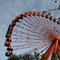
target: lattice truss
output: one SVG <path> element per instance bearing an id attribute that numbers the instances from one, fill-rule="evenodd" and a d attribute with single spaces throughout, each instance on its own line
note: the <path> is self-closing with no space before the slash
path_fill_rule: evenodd
<path id="1" fill-rule="evenodd" d="M 25 12 L 19 15 L 13 20 L 12 21 L 8 28 L 6 35 L 6 40 L 4 45 L 8 48 L 7 49 L 6 56 L 12 56 L 10 55 L 15 54 L 12 52 L 17 51 L 16 54 L 18 51 L 18 53 L 25 54 L 26 53 L 30 53 L 35 51 L 38 50 L 41 52 L 48 48 L 52 43 L 52 41 L 53 41 L 51 36 L 56 35 L 54 34 L 59 35 L 60 35 L 59 28 L 57 31 L 56 29 L 56 25 L 57 27 L 60 23 L 60 21 L 52 16 L 47 15 L 49 14 L 44 14 L 42 11 L 42 13 L 35 11 L 28 11 L 30 12 Z M 18 50 L 20 51 L 19 53 Z"/>

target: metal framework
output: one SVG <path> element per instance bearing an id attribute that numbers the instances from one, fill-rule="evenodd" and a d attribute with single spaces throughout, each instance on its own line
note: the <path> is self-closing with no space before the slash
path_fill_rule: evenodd
<path id="1" fill-rule="evenodd" d="M 55 39 L 55 35 L 58 35 L 58 33 L 55 28 L 55 24 L 58 26 L 60 23 L 60 21 L 52 16 L 47 15 L 49 14 L 44 14 L 42 11 L 42 13 L 35 11 L 30 11 L 28 12 L 23 12 L 23 13 L 19 15 L 13 20 L 12 21 L 8 28 L 6 35 L 6 40 L 4 44 L 7 48 L 7 51 L 5 55 L 7 56 L 11 56 L 15 53 L 12 52 L 16 51 L 19 53 L 23 54 L 28 53 L 35 52 L 33 51 L 40 50 L 40 52 L 42 52 L 50 47 L 51 45 L 55 40 L 54 37 Z M 20 52 L 17 51 L 19 50 Z"/>

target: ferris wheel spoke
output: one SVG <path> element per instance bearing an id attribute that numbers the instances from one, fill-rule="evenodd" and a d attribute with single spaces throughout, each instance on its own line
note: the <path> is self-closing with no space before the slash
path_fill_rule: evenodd
<path id="1" fill-rule="evenodd" d="M 16 46 L 15 45 L 14 50 L 25 49 L 27 49 L 39 46 L 40 45 L 36 45 L 32 46 L 31 45 L 27 46 L 21 46 L 23 47 Z M 12 47 L 13 47 L 13 46 L 12 45 Z"/>
<path id="2" fill-rule="evenodd" d="M 29 51 L 21 53 L 23 54 L 21 55 L 26 54 L 30 53 L 35 52 L 40 49 L 41 49 L 40 45 L 39 47 L 33 47 L 33 49 L 29 49 Z M 47 50 L 45 49 L 49 47 L 46 47 L 48 45 L 46 45 L 45 48 L 40 51 L 40 55 L 43 51 Z M 17 48 L 16 50 L 18 50 Z"/>
<path id="3" fill-rule="evenodd" d="M 50 21 L 48 17 L 47 19 L 45 18 L 42 19 L 42 17 L 39 17 L 39 20 L 40 18 L 43 23 L 40 24 L 44 25 L 43 24 L 45 25 L 47 29 L 52 27 L 51 23 L 51 19 Z M 52 22 L 52 24 L 53 24 L 53 23 Z"/>
<path id="4" fill-rule="evenodd" d="M 40 43 L 44 43 L 42 42 L 25 42 L 27 43 L 23 43 L 22 46 L 29 45 Z M 13 42 L 12 41 L 12 43 L 13 43 Z M 20 41 L 20 43 L 21 43 L 21 42 Z"/>
<path id="5" fill-rule="evenodd" d="M 23 44 L 21 43 L 21 41 L 20 42 L 18 41 L 19 43 L 22 44 L 22 46 L 25 46 L 25 45 L 33 45 L 33 44 L 36 44 L 39 43 L 40 44 L 44 43 L 44 41 L 38 41 L 38 42 L 35 41 L 28 41 L 28 42 L 24 42 Z M 46 39 L 45 43 L 48 43 Z M 14 43 L 13 41 L 12 43 Z M 15 42 L 16 43 L 16 41 Z M 21 46 L 21 45 L 20 45 Z"/>
<path id="6" fill-rule="evenodd" d="M 23 37 L 13 37 L 10 39 L 17 39 L 28 40 L 40 40 L 44 38 L 35 38 Z"/>
<path id="7" fill-rule="evenodd" d="M 41 43 L 47 41 L 46 39 L 39 41 L 41 40 L 16 40 L 18 39 L 14 40 L 12 38 L 12 43 L 25 43 L 29 44 L 32 43 L 30 44 L 34 43 L 38 43 L 37 42 Z M 24 41 L 25 42 L 23 42 L 23 41 Z"/>
<path id="8" fill-rule="evenodd" d="M 45 29 L 49 29 L 47 28 L 52 26 L 49 24 L 49 19 L 47 19 L 44 17 L 43 16 L 43 20 L 41 16 L 36 16 L 36 20 L 37 18 L 39 23 L 40 20 L 40 24 L 43 25 L 44 30 Z"/>
<path id="9" fill-rule="evenodd" d="M 31 21 L 34 25 L 36 23 L 37 25 L 36 19 L 35 19 L 32 17 L 28 17 L 26 18 L 30 20 L 29 21 Z M 32 19 L 30 19 L 30 18 L 31 18 Z M 34 23 L 34 21 L 35 21 L 35 22 Z"/>
<path id="10" fill-rule="evenodd" d="M 46 42 L 41 44 L 41 42 L 37 44 L 36 43 L 33 43 L 33 44 L 20 44 L 20 45 L 16 45 L 15 46 L 13 45 L 12 47 L 17 47 L 17 48 L 20 47 L 21 48 L 25 47 L 26 48 L 26 47 L 29 48 L 29 47 L 36 47 L 36 46 L 40 46 L 41 47 L 41 46 L 44 46 L 48 44 L 48 42 Z M 21 47 L 20 47 L 21 46 Z"/>
<path id="11" fill-rule="evenodd" d="M 32 25 L 30 22 L 31 25 L 37 28 L 39 28 L 35 25 L 33 25 L 38 23 L 34 22 L 35 20 L 32 19 L 32 17 L 28 17 L 26 18 L 30 20 L 27 20 L 32 22 Z M 40 31 L 40 30 L 43 31 L 41 29 L 37 30 Z"/>
<path id="12" fill-rule="evenodd" d="M 32 26 L 35 26 L 39 31 L 43 31 L 44 32 L 39 26 L 33 24 Z M 27 24 L 20 21 L 20 23 L 22 23 L 26 26 L 30 28 L 32 27 L 27 25 Z"/>
<path id="13" fill-rule="evenodd" d="M 25 32 L 14 29 L 14 32 L 16 32 L 29 35 L 33 36 L 37 36 L 33 34 L 29 34 L 27 31 L 27 33 Z"/>
<path id="14" fill-rule="evenodd" d="M 37 26 L 37 22 L 35 26 L 35 23 L 31 24 L 31 22 L 28 22 L 29 20 L 28 21 L 24 19 L 24 21 L 25 21 L 31 25 L 32 26 L 36 28 L 37 27 L 37 30 L 39 27 L 39 29 L 42 33 L 43 31 L 40 27 L 39 25 L 38 27 Z M 32 27 L 31 30 L 33 29 Z M 36 29 L 35 28 L 35 30 L 36 30 Z"/>
<path id="15" fill-rule="evenodd" d="M 42 19 L 42 17 L 41 18 L 40 17 L 38 18 L 36 17 L 39 20 L 40 19 L 40 23 L 45 26 L 43 27 L 44 29 L 41 29 L 44 30 L 46 33 L 47 29 L 50 29 L 51 28 L 51 26 L 53 24 L 49 25 L 48 21 L 47 20 L 46 18 L 44 18 Z M 45 31 L 46 30 L 46 31 Z"/>
<path id="16" fill-rule="evenodd" d="M 35 24 L 35 22 L 33 21 L 36 21 L 31 18 L 31 17 L 27 17 L 28 21 L 33 23 L 29 23 L 31 24 Z"/>
<path id="17" fill-rule="evenodd" d="M 29 42 L 32 43 L 33 41 L 33 43 L 37 41 L 41 42 L 39 41 L 41 40 L 16 40 L 18 39 L 14 40 L 12 38 L 12 42 L 15 43 L 25 43 L 23 41 L 27 42 L 26 41 L 29 43 Z M 44 40 L 47 41 L 49 40 L 44 39 L 43 41 L 44 43 Z"/>
<path id="18" fill-rule="evenodd" d="M 21 31 L 15 29 L 12 31 L 16 32 L 28 35 L 37 37 L 37 34 L 30 33 Z M 39 36 L 42 36 L 42 34 L 39 34 Z"/>
<path id="19" fill-rule="evenodd" d="M 45 48 L 40 51 L 40 54 L 46 50 L 48 49 L 46 48 L 49 48 L 51 44 L 49 44 L 49 45 L 45 47 Z"/>
<path id="20" fill-rule="evenodd" d="M 42 28 L 46 29 L 47 27 L 46 23 L 44 23 L 44 21 L 42 21 L 42 19 L 39 21 L 39 19 L 37 18 L 37 16 L 35 16 L 35 20 L 37 20 L 37 22 L 39 24 L 39 26 L 41 26 Z M 44 19 L 44 20 L 46 20 Z M 41 21 L 42 21 L 42 22 Z M 40 23 L 41 22 L 41 23 Z M 42 24 L 43 23 L 43 24 Z"/>
<path id="21" fill-rule="evenodd" d="M 47 37 L 42 37 L 43 35 L 36 35 L 35 37 L 34 35 L 29 35 L 29 34 L 26 34 L 29 35 L 29 37 L 28 36 L 24 36 L 24 35 L 23 36 L 17 35 L 16 34 L 12 34 L 12 36 L 11 37 L 13 37 L 11 39 L 13 38 L 13 39 L 20 39 L 20 38 L 22 39 L 25 38 L 25 40 L 28 39 L 32 40 L 32 39 L 35 39 L 35 40 L 37 39 L 38 40 L 40 39 L 40 40 L 43 39 L 43 40 L 47 40 Z M 38 37 L 37 37 L 38 36 Z"/>
<path id="22" fill-rule="evenodd" d="M 44 42 L 44 41 L 48 41 L 48 39 L 45 38 L 29 38 L 29 37 L 21 37 L 21 39 L 19 38 L 12 37 L 11 39 L 12 39 L 12 41 L 13 43 L 20 43 L 20 42 L 23 43 L 23 40 L 25 42 L 27 41 L 27 42 L 39 42 L 40 41 L 40 42 L 43 41 Z M 22 38 L 23 38 L 23 39 Z"/>
<path id="23" fill-rule="evenodd" d="M 43 16 L 43 20 L 42 17 L 39 16 L 39 18 L 37 15 L 37 17 L 41 23 L 43 25 L 44 25 L 45 28 L 48 28 L 49 24 L 49 22 L 46 22 L 49 20 L 44 17 Z"/>
<path id="24" fill-rule="evenodd" d="M 23 33 L 28 35 L 31 36 L 30 38 L 28 37 L 26 36 L 27 37 L 22 36 L 14 35 L 11 36 L 15 39 L 21 39 L 19 38 L 24 39 L 35 39 L 36 40 L 37 39 L 38 40 L 43 39 L 47 39 L 42 37 L 44 35 L 40 35 L 39 34 L 39 38 L 37 38 L 38 35 L 34 35 L 25 33 Z M 31 37 L 35 37 L 33 38 L 31 38 Z M 14 38 L 14 36 L 15 36 L 15 37 Z M 18 38 L 15 38 L 16 37 Z"/>
<path id="25" fill-rule="evenodd" d="M 28 31 L 29 32 L 34 33 L 41 34 L 43 34 L 38 32 L 32 31 L 32 29 L 28 29 L 18 25 L 15 25 L 18 27 Z"/>
<path id="26" fill-rule="evenodd" d="M 36 53 L 36 49 L 37 50 L 41 49 L 40 45 L 39 47 L 37 47 L 33 49 L 26 53 L 30 53 L 29 52 L 31 53 L 35 51 Z M 48 45 L 43 46 L 46 47 L 40 51 L 40 54 L 46 50 L 51 44 L 47 46 Z M 43 48 L 43 47 L 42 46 L 42 48 Z"/>
<path id="27" fill-rule="evenodd" d="M 37 48 L 34 48 L 28 51 L 23 53 L 24 54 L 32 53 L 33 52 L 37 52 L 35 51 L 41 48 L 39 47 L 35 47 Z"/>
<path id="28" fill-rule="evenodd" d="M 23 49 L 28 48 L 36 47 L 35 48 L 38 46 L 39 46 L 41 47 L 39 48 L 44 47 L 48 44 L 44 44 L 43 42 L 43 46 L 41 44 L 29 45 L 24 46 L 20 45 L 14 46 L 11 46 L 15 48 L 15 50 Z M 40 45 L 41 45 L 42 46 L 40 46 Z M 21 46 L 21 47 L 20 48 L 20 46 Z"/>
<path id="29" fill-rule="evenodd" d="M 11 47 L 12 47 L 16 48 L 17 47 L 17 48 L 20 47 L 20 48 L 26 47 L 29 48 L 29 47 L 39 46 L 39 44 L 41 44 L 41 43 L 38 43 L 38 44 L 27 44 L 27 45 L 26 44 L 23 44 L 23 45 L 16 45 Z M 43 43 L 44 44 L 44 43 Z M 21 46 L 21 47 L 20 46 Z"/>
<path id="30" fill-rule="evenodd" d="M 34 20 L 36 21 L 36 26 L 38 26 L 39 27 L 40 31 L 42 30 L 44 32 L 44 30 L 43 29 L 45 29 L 44 27 L 45 27 L 45 25 L 39 23 L 40 21 L 38 22 L 38 20 L 35 15 L 35 17 L 31 17 Z M 41 28 L 41 27 L 43 27 Z M 42 28 L 44 28 L 42 29 Z"/>
<path id="31" fill-rule="evenodd" d="M 40 48 L 38 47 L 33 47 L 35 48 L 28 50 L 30 51 L 25 52 L 24 51 L 22 55 L 34 52 Z M 17 50 L 17 49 L 16 48 L 16 50 Z"/>
<path id="32" fill-rule="evenodd" d="M 30 28 L 32 27 L 23 22 L 21 22 L 21 20 L 18 22 L 21 23 L 25 26 L 28 26 L 26 27 Z"/>

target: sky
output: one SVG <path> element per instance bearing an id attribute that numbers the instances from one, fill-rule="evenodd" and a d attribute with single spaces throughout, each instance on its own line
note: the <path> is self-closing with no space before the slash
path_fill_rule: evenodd
<path id="1" fill-rule="evenodd" d="M 47 9 L 51 9 L 51 7 L 54 8 L 57 6 L 57 3 L 55 7 L 54 3 L 50 0 L 0 0 L 0 60 L 7 60 L 7 57 L 5 56 L 6 48 L 4 45 L 5 39 L 6 39 L 5 36 L 7 29 L 12 20 L 18 15 L 23 12 L 28 11 L 35 10 L 39 11 L 43 11 Z M 58 12 L 57 11 L 57 13 L 58 13 Z M 55 15 L 56 17 L 56 14 Z"/>

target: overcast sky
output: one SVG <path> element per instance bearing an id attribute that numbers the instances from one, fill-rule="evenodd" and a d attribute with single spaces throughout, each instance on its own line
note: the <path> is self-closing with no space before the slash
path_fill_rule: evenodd
<path id="1" fill-rule="evenodd" d="M 8 26 L 14 18 L 22 12 L 27 11 L 35 10 L 40 11 L 46 10 L 47 8 L 52 9 L 50 8 L 55 8 L 55 5 L 53 5 L 54 3 L 50 1 L 52 0 L 0 0 L 0 60 L 6 60 L 7 58 L 5 56 L 6 49 L 4 45 L 5 40 L 5 36 Z"/>

